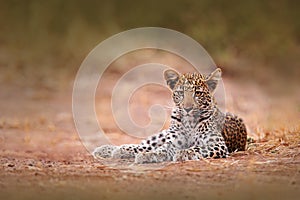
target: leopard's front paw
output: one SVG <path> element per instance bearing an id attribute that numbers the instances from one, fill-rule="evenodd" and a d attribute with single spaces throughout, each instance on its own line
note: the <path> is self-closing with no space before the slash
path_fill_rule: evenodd
<path id="1" fill-rule="evenodd" d="M 127 159 L 134 158 L 135 156 L 134 147 L 131 145 L 123 145 L 121 146 L 116 148 L 112 153 L 112 157 L 115 159 Z"/>
<path id="2" fill-rule="evenodd" d="M 160 152 L 146 152 L 144 153 L 140 153 L 136 155 L 135 159 L 135 163 L 137 164 L 154 163 L 158 163 L 162 162 L 167 161 L 167 156 L 164 154 Z"/>
<path id="3" fill-rule="evenodd" d="M 144 153 L 140 153 L 136 155 L 135 159 L 135 163 L 139 164 L 150 163 L 157 163 L 158 159 L 157 160 L 157 155 L 155 153 L 151 152 L 146 152 Z"/>
<path id="4" fill-rule="evenodd" d="M 175 155 L 174 158 L 175 161 L 182 161 L 195 160 L 199 160 L 200 156 L 200 154 L 190 149 L 185 149 L 183 150 L 178 150 Z"/>
<path id="5" fill-rule="evenodd" d="M 103 145 L 99 147 L 98 147 L 94 150 L 92 154 L 93 154 L 94 158 L 108 158 L 112 157 L 112 153 L 117 147 L 118 146 L 110 145 Z"/>

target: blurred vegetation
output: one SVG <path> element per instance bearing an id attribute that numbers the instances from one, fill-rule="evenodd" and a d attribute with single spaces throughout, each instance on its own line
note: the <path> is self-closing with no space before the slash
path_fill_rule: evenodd
<path id="1" fill-rule="evenodd" d="M 33 79 L 45 79 L 45 77 L 57 76 L 57 69 L 60 73 L 60 79 L 73 78 L 85 56 L 100 42 L 116 33 L 133 28 L 147 26 L 163 27 L 177 30 L 190 36 L 203 45 L 217 63 L 224 67 L 225 74 L 235 76 L 246 75 L 262 80 L 270 73 L 270 77 L 277 75 L 287 78 L 300 76 L 298 60 L 300 56 L 300 11 L 299 1 L 286 0 L 272 1 L 231 1 L 191 0 L 187 1 L 181 0 L 160 1 L 156 0 L 138 1 L 103 0 L 99 1 L 54 0 L 50 1 L 32 0 L 23 1 L 15 0 L 0 1 L 0 66 L 2 74 L 6 74 L 8 80 L 14 79 L 8 72 L 16 72 L 22 75 L 24 82 L 34 75 Z"/>

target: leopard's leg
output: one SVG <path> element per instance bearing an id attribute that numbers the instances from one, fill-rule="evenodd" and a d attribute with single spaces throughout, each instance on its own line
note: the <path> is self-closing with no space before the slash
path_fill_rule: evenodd
<path id="1" fill-rule="evenodd" d="M 178 134 L 174 134 L 176 133 L 166 131 L 164 135 L 158 134 L 159 138 L 158 143 L 154 142 L 155 148 L 153 146 L 153 138 L 151 138 L 147 140 L 142 143 L 145 146 L 151 150 L 147 151 L 140 152 L 136 155 L 135 159 L 135 163 L 141 164 L 146 163 L 158 163 L 168 161 L 173 161 L 177 150 L 187 148 L 187 139 L 184 135 Z"/>
<path id="2" fill-rule="evenodd" d="M 203 158 L 225 158 L 228 156 L 228 152 L 227 148 L 225 144 L 219 145 L 220 144 L 216 144 L 212 145 L 194 146 L 192 147 L 187 149 L 179 150 L 176 153 L 174 160 L 177 161 L 195 160 L 199 160 Z"/>
<path id="3" fill-rule="evenodd" d="M 194 138 L 195 142 L 192 147 L 185 149 L 177 151 L 175 156 L 175 160 L 177 161 L 194 160 L 198 160 L 204 158 L 224 158 L 228 156 L 228 149 L 222 136 L 221 133 L 208 133 L 210 134 L 198 135 L 198 138 Z"/>
<path id="4" fill-rule="evenodd" d="M 134 158 L 137 152 L 137 150 L 139 147 L 139 145 L 137 144 L 123 144 L 125 145 L 118 146 L 112 153 L 112 158 L 117 159 L 127 159 Z"/>
<path id="5" fill-rule="evenodd" d="M 173 161 L 174 159 L 174 155 L 176 154 L 177 148 L 171 143 L 165 143 L 165 144 L 152 151 L 148 152 L 146 152 L 138 153 L 135 158 L 135 163 L 139 164 L 150 163 L 159 163 L 167 161 Z"/>
<path id="6" fill-rule="evenodd" d="M 123 159 L 134 158 L 136 154 L 144 153 L 148 152 L 153 151 L 158 148 L 165 144 L 169 137 L 167 131 L 165 130 L 163 131 L 158 133 L 154 135 L 150 136 L 139 144 L 128 144 L 122 145 L 118 147 L 113 150 L 112 155 L 113 158 L 118 159 Z"/>
<path id="7" fill-rule="evenodd" d="M 151 136 L 144 140 L 139 144 L 125 144 L 120 146 L 106 145 L 101 146 L 95 149 L 94 154 L 93 152 L 94 157 L 99 158 L 107 158 L 111 157 L 117 159 L 126 159 L 135 158 L 135 163 L 149 163 L 156 162 L 171 161 L 175 154 L 175 149 L 181 149 L 186 148 L 187 143 L 186 138 L 182 135 L 175 134 L 174 131 L 165 130 L 156 134 Z"/>
<path id="8" fill-rule="evenodd" d="M 108 158 L 123 159 L 127 159 L 134 158 L 137 151 L 135 150 L 138 149 L 138 145 L 136 144 L 125 144 L 120 146 L 110 145 L 103 145 L 99 147 L 98 147 L 94 150 L 93 155 L 96 158 Z"/>
<path id="9" fill-rule="evenodd" d="M 112 157 L 112 153 L 117 147 L 118 146 L 110 145 L 102 145 L 102 146 L 95 148 L 95 149 L 92 154 L 94 157 L 95 158 L 108 158 Z"/>
<path id="10" fill-rule="evenodd" d="M 163 131 L 155 135 L 149 137 L 145 140 L 142 141 L 141 144 L 125 144 L 120 146 L 110 145 L 103 145 L 99 147 L 98 147 L 94 150 L 93 155 L 96 158 L 110 158 L 112 157 L 116 159 L 119 159 L 134 158 L 137 153 L 148 152 L 162 145 L 167 141 L 166 137 L 167 133 L 166 131 Z"/>

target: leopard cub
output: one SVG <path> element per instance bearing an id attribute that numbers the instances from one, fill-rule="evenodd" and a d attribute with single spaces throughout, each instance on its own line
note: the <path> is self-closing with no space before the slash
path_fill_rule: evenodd
<path id="1" fill-rule="evenodd" d="M 221 77 L 221 69 L 218 68 L 208 76 L 197 73 L 187 73 L 181 75 L 173 70 L 165 70 L 164 75 L 167 84 L 172 91 L 172 95 L 175 106 L 172 111 L 169 128 L 151 136 L 144 140 L 139 144 L 127 144 L 119 146 L 107 145 L 100 146 L 94 150 L 93 154 L 95 158 L 107 158 L 111 157 L 117 159 L 135 159 L 135 163 L 155 163 L 169 161 L 176 161 L 197 160 L 205 158 L 224 158 L 234 151 L 244 151 L 246 146 L 247 132 L 242 119 L 230 113 L 222 113 L 215 102 L 214 96 L 214 92 Z"/>

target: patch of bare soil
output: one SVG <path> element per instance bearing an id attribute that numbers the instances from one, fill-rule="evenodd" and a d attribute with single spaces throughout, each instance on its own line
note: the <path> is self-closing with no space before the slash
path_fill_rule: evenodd
<path id="1" fill-rule="evenodd" d="M 155 170 L 132 168 L 113 168 L 93 159 L 81 143 L 74 127 L 71 106 L 71 88 L 66 91 L 50 91 L 43 88 L 26 88 L 9 85 L 1 85 L 0 100 L 0 199 L 146 199 L 299 199 L 300 193 L 300 139 L 299 106 L 296 98 L 292 99 L 275 100 L 267 96 L 260 87 L 252 84 L 238 83 L 225 79 L 224 83 L 227 91 L 226 101 L 228 110 L 238 114 L 246 120 L 249 135 L 255 140 L 248 144 L 247 151 L 234 153 L 227 159 L 212 159 L 179 163 L 171 163 L 162 168 Z M 123 135 L 115 125 L 109 109 L 109 96 L 101 97 L 97 96 L 98 100 L 96 107 L 100 121 L 104 121 L 103 128 L 115 143 L 127 143 L 138 141 Z M 156 93 L 157 98 L 169 98 L 169 92 Z M 147 99 L 136 100 L 147 103 Z M 148 114 L 143 112 L 139 115 Z"/>

